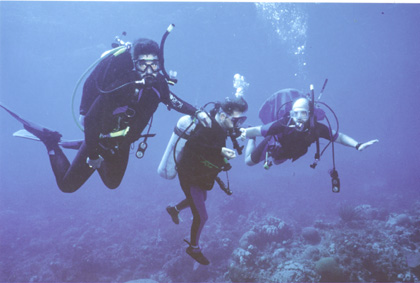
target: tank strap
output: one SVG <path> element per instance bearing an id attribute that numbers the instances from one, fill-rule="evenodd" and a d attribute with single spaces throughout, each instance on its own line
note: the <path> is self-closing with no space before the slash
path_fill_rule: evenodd
<path id="1" fill-rule="evenodd" d="M 175 126 L 174 129 L 174 133 L 178 136 L 180 137 L 183 136 L 184 133 L 179 128 Z"/>

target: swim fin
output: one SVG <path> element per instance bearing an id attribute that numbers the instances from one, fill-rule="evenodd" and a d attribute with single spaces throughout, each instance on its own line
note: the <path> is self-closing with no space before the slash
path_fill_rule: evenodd
<path id="1" fill-rule="evenodd" d="M 12 134 L 14 135 L 12 136 L 19 137 L 31 140 L 40 141 L 40 139 L 36 137 L 36 136 L 24 129 L 20 129 L 22 130 L 19 130 Z"/>
<path id="2" fill-rule="evenodd" d="M 78 150 L 82 144 L 83 142 L 83 140 L 65 140 L 61 139 L 58 143 L 61 147 L 68 149 L 74 149 Z M 40 139 L 28 131 L 24 129 L 21 129 L 12 134 L 14 135 L 13 136 L 27 139 L 37 141 L 41 141 Z"/>
<path id="3" fill-rule="evenodd" d="M 14 112 L 7 108 L 1 104 L 0 103 L 0 107 L 4 109 L 12 116 L 17 120 L 23 124 L 25 128 L 25 126 L 36 129 L 40 131 L 44 131 L 42 130 L 45 129 L 49 131 L 53 131 L 51 130 L 46 128 L 38 124 L 34 123 L 22 118 L 19 116 Z"/>
<path id="4" fill-rule="evenodd" d="M 20 130 L 14 133 L 13 136 L 39 141 L 46 143 L 57 143 L 64 148 L 79 149 L 83 141 L 84 140 L 69 141 L 61 140 L 61 135 L 57 132 L 35 123 L 22 118 L 17 114 L 6 107 L 0 103 L 0 107 L 7 111 L 10 115 L 23 124 L 25 130 Z"/>

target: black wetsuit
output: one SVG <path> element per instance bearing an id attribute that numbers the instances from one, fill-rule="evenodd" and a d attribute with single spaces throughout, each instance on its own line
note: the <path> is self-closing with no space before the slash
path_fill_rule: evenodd
<path id="1" fill-rule="evenodd" d="M 326 125 L 316 122 L 314 128 L 311 133 L 308 129 L 304 131 L 298 131 L 294 128 L 288 127 L 284 125 L 284 121 L 279 120 L 262 126 L 261 133 L 265 138 L 254 150 L 251 155 L 251 158 L 254 163 L 258 163 L 266 158 L 266 152 L 270 150 L 270 154 L 273 158 L 275 163 L 278 164 L 290 159 L 294 161 L 306 154 L 310 145 L 316 141 L 317 137 L 320 137 L 331 141 L 330 131 Z"/>
<path id="2" fill-rule="evenodd" d="M 212 127 L 208 128 L 198 125 L 191 136 L 186 143 L 184 149 L 182 157 L 177 168 L 180 184 L 187 198 L 176 205 L 177 209 L 181 210 L 189 206 L 193 215 L 193 220 L 191 230 L 191 245 L 198 246 L 201 233 L 203 227 L 208 218 L 205 203 L 207 196 L 207 191 L 212 189 L 214 185 L 215 179 L 226 163 L 224 158 L 221 153 L 222 147 L 226 147 L 226 142 L 227 134 L 216 121 L 212 118 Z"/>
<path id="3" fill-rule="evenodd" d="M 168 84 L 161 74 L 147 84 L 128 84 L 127 83 L 140 80 L 140 76 L 133 68 L 130 52 L 126 52 L 114 58 L 110 57 L 115 61 L 110 66 L 102 64 L 101 68 L 94 70 L 84 85 L 84 91 L 80 114 L 86 114 L 84 122 L 85 130 L 85 139 L 71 165 L 59 147 L 54 148 L 55 154 L 50 155 L 51 164 L 59 187 L 63 192 L 74 192 L 86 181 L 95 170 L 90 168 L 86 162 L 87 156 L 94 161 L 100 154 L 104 159 L 98 171 L 105 185 L 109 188 L 113 189 L 118 187 L 124 175 L 128 161 L 130 145 L 140 138 L 141 134 L 160 103 L 179 112 L 190 115 L 194 115 L 197 109 L 169 92 Z M 108 137 L 111 133 L 127 130 L 126 135 L 117 137 Z M 100 90 L 111 93 L 94 93 Z M 124 84 L 128 85 L 121 88 Z"/>

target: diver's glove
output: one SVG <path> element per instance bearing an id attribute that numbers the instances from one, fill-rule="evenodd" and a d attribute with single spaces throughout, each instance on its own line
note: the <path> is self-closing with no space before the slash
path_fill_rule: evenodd
<path id="1" fill-rule="evenodd" d="M 195 115 L 201 124 L 205 127 L 211 128 L 212 124 L 212 122 L 210 118 L 206 112 L 202 110 L 197 110 L 195 114 Z"/>
<path id="2" fill-rule="evenodd" d="M 359 151 L 361 151 L 375 143 L 379 142 L 379 140 L 377 139 L 364 143 L 358 143 L 355 148 Z"/>
<path id="3" fill-rule="evenodd" d="M 88 156 L 86 162 L 89 166 L 91 168 L 96 169 L 100 168 L 102 163 L 104 160 L 104 158 L 100 155 L 98 155 L 98 159 L 90 159 Z"/>

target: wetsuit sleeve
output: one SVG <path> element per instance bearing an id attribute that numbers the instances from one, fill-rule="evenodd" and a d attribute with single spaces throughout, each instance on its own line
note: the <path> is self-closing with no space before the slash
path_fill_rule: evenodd
<path id="1" fill-rule="evenodd" d="M 331 137 L 329 129 L 326 125 L 319 123 L 317 124 L 319 132 L 319 136 L 325 139 L 330 140 L 331 140 Z M 337 134 L 333 136 L 333 141 L 335 141 L 337 139 L 338 135 L 339 134 Z"/>
<path id="2" fill-rule="evenodd" d="M 159 92 L 159 96 L 162 103 L 166 105 L 169 109 L 173 109 L 177 111 L 178 112 L 192 116 L 194 116 L 197 110 L 198 109 L 181 99 L 174 94 L 169 90 L 169 87 L 167 82 L 163 75 L 159 74 L 158 75 L 156 79 L 157 81 L 157 87 Z"/>
<path id="3" fill-rule="evenodd" d="M 174 94 L 170 92 L 169 93 L 169 107 L 172 108 L 178 112 L 192 116 L 194 116 L 197 110 L 197 108 L 186 102 L 181 99 Z"/>

